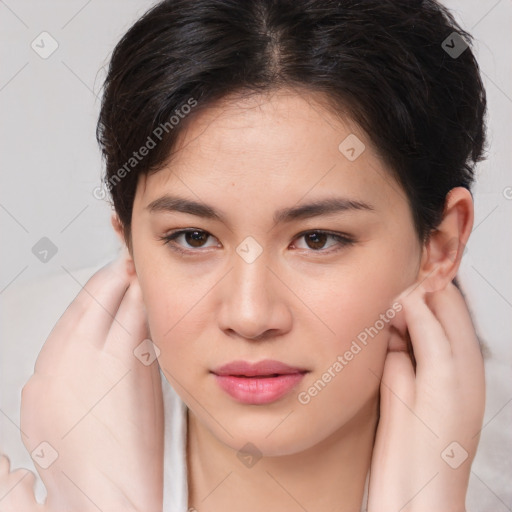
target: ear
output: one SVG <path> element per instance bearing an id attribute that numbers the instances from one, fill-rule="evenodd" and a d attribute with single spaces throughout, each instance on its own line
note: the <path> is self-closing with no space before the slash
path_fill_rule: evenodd
<path id="1" fill-rule="evenodd" d="M 456 187 L 449 192 L 446 198 L 442 221 L 438 227 L 432 231 L 424 247 L 417 282 L 421 282 L 427 291 L 435 291 L 444 289 L 456 276 L 465 248 L 473 226 L 474 216 L 473 200 L 470 192 L 466 188 Z"/>
<path id="2" fill-rule="evenodd" d="M 116 213 L 112 213 L 111 218 L 111 223 L 114 229 L 121 241 L 122 245 L 126 245 L 125 243 L 123 230 L 122 225 L 117 214 Z"/>
<path id="3" fill-rule="evenodd" d="M 120 220 L 116 213 L 112 213 L 111 218 L 111 223 L 121 242 L 124 251 L 126 255 L 128 273 L 132 275 L 136 274 L 131 248 L 127 246 L 124 236 L 124 231 Z"/>

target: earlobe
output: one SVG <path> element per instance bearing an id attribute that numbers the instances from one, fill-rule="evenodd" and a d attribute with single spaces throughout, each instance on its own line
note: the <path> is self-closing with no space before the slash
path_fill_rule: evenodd
<path id="1" fill-rule="evenodd" d="M 458 187 L 451 190 L 447 196 L 442 220 L 438 227 L 432 231 L 423 249 L 423 254 L 417 281 L 422 282 L 425 289 L 430 292 L 444 289 L 456 276 L 473 225 L 474 213 L 472 195 L 466 188 Z"/>

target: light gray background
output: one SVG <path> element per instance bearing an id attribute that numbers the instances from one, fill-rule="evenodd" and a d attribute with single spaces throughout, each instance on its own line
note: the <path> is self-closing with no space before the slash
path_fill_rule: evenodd
<path id="1" fill-rule="evenodd" d="M 95 139 L 95 127 L 99 106 L 98 95 L 110 53 L 122 34 L 154 2 L 139 0 L 47 0 L 0 0 L 0 95 L 1 125 L 0 222 L 2 233 L 0 276 L 1 321 L 0 360 L 0 448 L 10 456 L 13 467 L 35 468 L 21 442 L 19 428 L 20 389 L 31 375 L 36 357 L 49 332 L 69 303 L 94 271 L 117 255 L 120 245 L 110 225 L 110 207 L 107 202 L 96 199 L 91 192 L 99 185 L 102 165 Z M 476 319 L 479 331 L 491 350 L 486 362 L 487 378 L 487 406 L 479 452 L 473 465 L 468 496 L 469 511 L 512 511 L 512 467 L 510 427 L 512 422 L 512 356 L 511 331 L 512 295 L 512 233 L 511 227 L 512 197 L 511 150 L 512 94 L 512 0 L 444 0 L 461 23 L 476 38 L 476 51 L 488 94 L 489 114 L 488 132 L 490 147 L 487 161 L 478 166 L 475 193 L 476 220 L 459 275 Z M 42 59 L 30 46 L 43 30 L 49 32 L 60 46 L 48 59 Z M 58 253 L 46 263 L 38 261 L 31 249 L 42 237 L 48 237 L 57 247 Z M 45 493 L 39 481 L 38 497 Z"/>

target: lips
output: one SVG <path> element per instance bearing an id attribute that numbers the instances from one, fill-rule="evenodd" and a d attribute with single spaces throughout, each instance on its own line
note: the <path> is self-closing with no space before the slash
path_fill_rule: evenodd
<path id="1" fill-rule="evenodd" d="M 237 401 L 245 404 L 260 405 L 274 402 L 286 395 L 300 382 L 308 370 L 287 365 L 278 361 L 270 360 L 265 360 L 255 363 L 250 363 L 246 361 L 235 361 L 222 366 L 212 371 L 219 387 Z"/>
<path id="2" fill-rule="evenodd" d="M 272 360 L 263 360 L 255 363 L 251 363 L 246 361 L 233 361 L 218 368 L 211 373 L 222 376 L 226 375 L 246 377 L 267 377 L 281 375 L 287 375 L 297 373 L 304 373 L 308 371 L 306 369 L 290 366 L 278 361 Z"/>

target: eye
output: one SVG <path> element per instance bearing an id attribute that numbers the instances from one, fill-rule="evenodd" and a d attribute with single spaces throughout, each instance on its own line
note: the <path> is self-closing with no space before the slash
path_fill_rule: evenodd
<path id="1" fill-rule="evenodd" d="M 315 252 L 333 252 L 332 247 L 334 247 L 334 251 L 339 250 L 344 247 L 355 243 L 355 240 L 348 236 L 340 233 L 333 232 L 322 230 L 311 230 L 311 231 L 300 233 L 295 240 L 297 240 L 301 238 L 305 240 L 307 246 L 305 249 L 311 249 Z M 329 239 L 334 242 L 329 245 L 325 248 L 326 244 Z M 298 247 L 299 249 L 303 249 L 303 247 Z"/>
<path id="2" fill-rule="evenodd" d="M 294 240 L 304 239 L 306 243 L 307 247 L 294 247 L 299 249 L 319 253 L 330 253 L 341 249 L 346 246 L 355 244 L 355 240 L 349 236 L 344 234 L 322 230 L 311 230 L 297 235 Z M 189 228 L 191 229 L 179 230 L 158 238 L 173 250 L 182 253 L 189 254 L 200 251 L 196 250 L 211 247 L 219 247 L 218 243 L 213 243 L 213 245 L 205 245 L 209 238 L 216 240 L 215 237 L 206 231 L 199 229 Z M 326 247 L 326 244 L 330 240 L 333 242 Z M 181 238 L 183 243 L 179 242 Z"/>
<path id="3" fill-rule="evenodd" d="M 169 245 L 172 249 L 182 253 L 190 252 L 194 252 L 194 249 L 219 246 L 216 244 L 208 246 L 204 243 L 210 238 L 215 238 L 206 231 L 198 229 L 192 229 L 179 230 L 159 238 L 165 245 Z M 187 245 L 183 245 L 177 241 L 182 237 Z"/>

